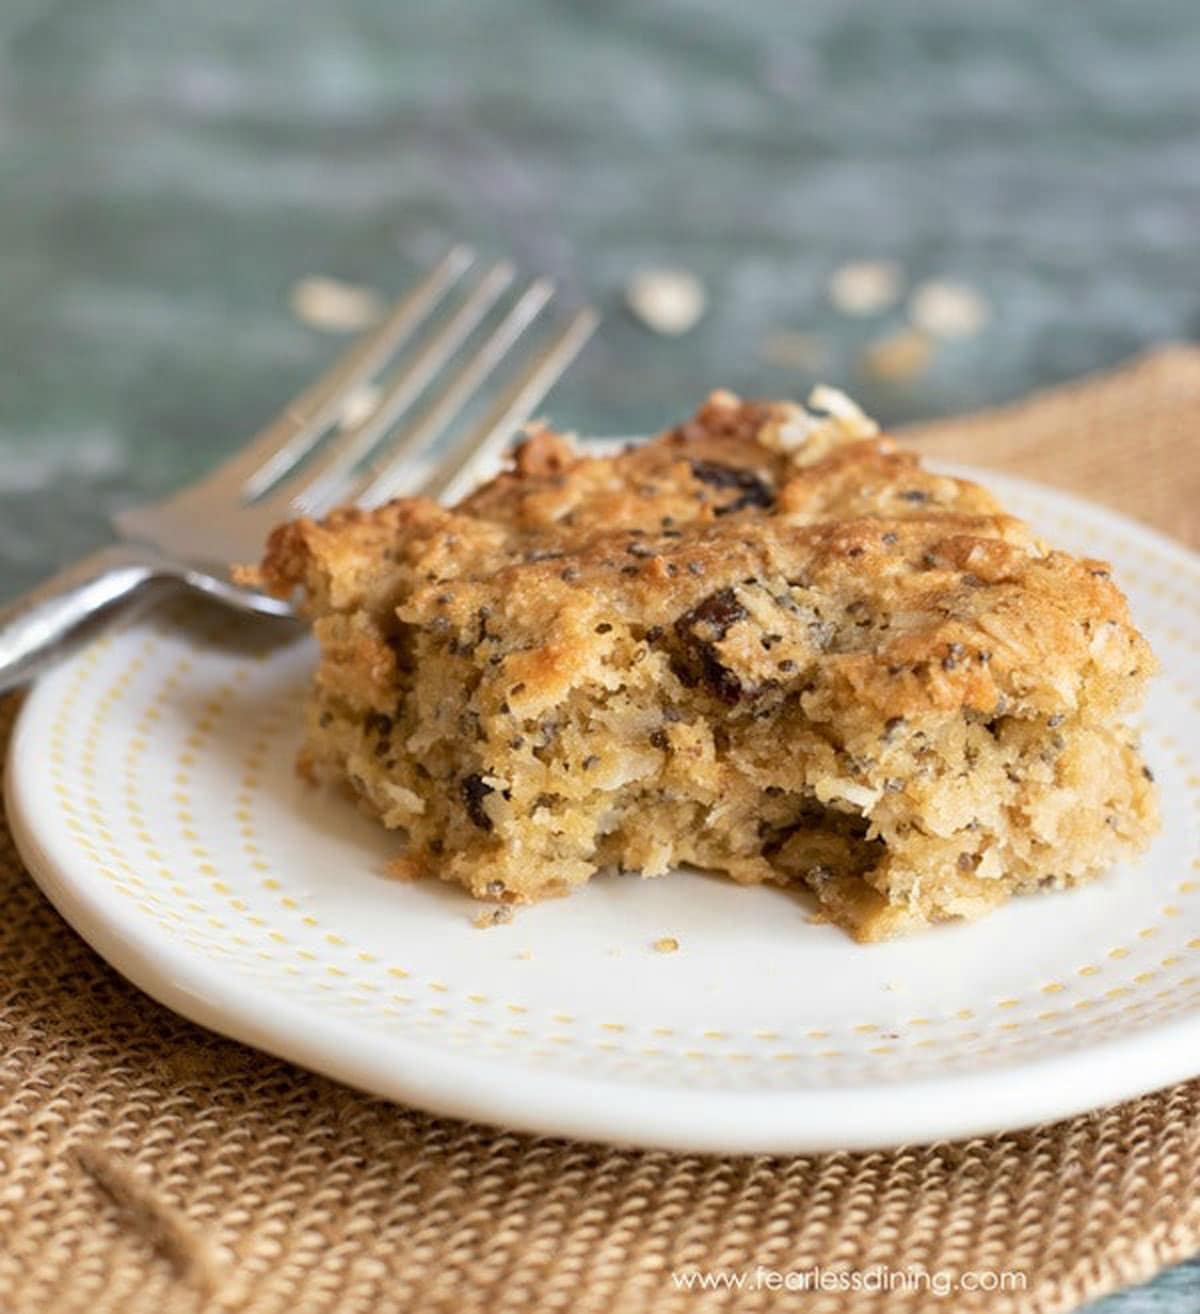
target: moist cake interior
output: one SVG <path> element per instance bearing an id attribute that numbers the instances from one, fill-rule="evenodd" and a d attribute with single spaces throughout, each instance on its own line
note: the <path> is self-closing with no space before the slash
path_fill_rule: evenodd
<path id="1" fill-rule="evenodd" d="M 313 777 L 345 782 L 369 811 L 404 838 L 395 871 L 459 882 L 478 898 L 516 903 L 565 894 L 605 868 L 656 876 L 681 863 L 721 872 L 742 883 L 769 881 L 810 890 L 824 915 L 863 940 L 878 940 L 931 922 L 979 915 L 1016 893 L 1079 883 L 1138 850 L 1156 825 L 1152 783 L 1122 714 L 1135 706 L 1153 661 L 1105 564 L 1050 550 L 976 485 L 928 472 L 832 389 L 818 392 L 810 409 L 714 394 L 694 418 L 643 447 L 612 457 L 590 457 L 547 429 L 530 435 L 509 470 L 451 510 L 417 498 L 280 527 L 254 579 L 282 595 L 300 589 L 320 646 L 302 766 Z"/>

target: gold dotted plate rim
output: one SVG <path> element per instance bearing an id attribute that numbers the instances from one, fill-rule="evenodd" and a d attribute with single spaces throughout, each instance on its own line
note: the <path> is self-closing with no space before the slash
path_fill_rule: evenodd
<path id="1" fill-rule="evenodd" d="M 648 882 L 613 877 L 485 931 L 471 925 L 478 908 L 457 890 L 385 881 L 379 873 L 394 842 L 337 796 L 303 791 L 290 770 L 310 649 L 196 603 L 171 604 L 98 641 L 47 676 L 26 699 L 12 741 L 6 782 L 10 823 L 29 869 L 63 915 L 115 968 L 156 999 L 200 1024 L 365 1089 L 435 1111 L 529 1130 L 679 1149 L 736 1152 L 866 1148 L 1005 1130 L 1125 1098 L 1200 1072 L 1200 780 L 1196 657 L 1200 650 L 1200 558 L 1152 531 L 1080 499 L 1014 479 L 966 469 L 1062 547 L 1109 558 L 1163 664 L 1143 718 L 1148 754 L 1159 776 L 1167 825 L 1145 864 L 1073 893 L 1022 900 L 969 927 L 946 927 L 888 946 L 862 947 L 806 920 L 806 909 L 782 891 L 747 889 L 692 873 Z"/>

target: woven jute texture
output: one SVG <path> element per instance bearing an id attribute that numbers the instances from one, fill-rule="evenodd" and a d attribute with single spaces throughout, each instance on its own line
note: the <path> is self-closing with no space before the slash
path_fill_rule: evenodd
<path id="1" fill-rule="evenodd" d="M 1036 394 L 1022 401 L 963 419 L 949 419 L 907 430 L 927 455 L 977 463 L 1085 494 L 1192 545 L 1200 547 L 1200 348 L 1180 344 L 1150 352 L 1117 369 Z"/>
<path id="2" fill-rule="evenodd" d="M 1200 1249 L 1200 1082 L 1028 1133 L 881 1153 L 800 1157 L 715 1158 L 591 1147 L 444 1121 L 367 1097 L 199 1030 L 154 1004 L 109 970 L 58 918 L 25 875 L 5 831 L 0 838 L 0 1308 L 18 1314 L 168 1314 L 417 1310 L 429 1314 L 540 1310 L 617 1311 L 805 1310 L 806 1314 L 902 1314 L 933 1309 L 1014 1314 L 1063 1312 Z M 1069 477 L 1075 486 L 1177 530 L 1195 530 L 1193 507 L 1171 505 L 1171 485 L 1185 498 L 1200 427 L 1200 352 L 1176 349 L 995 416 L 934 426 L 925 442 L 940 454 L 1009 463 L 1036 477 Z M 813 1265 L 825 1266 L 827 1283 L 851 1269 L 892 1290 L 787 1291 Z M 1136 480 L 1148 416 L 1167 477 Z M 1016 1274 L 1022 1291 L 970 1290 L 958 1284 L 964 1274 Z M 895 1274 L 920 1268 L 954 1291 L 895 1287 Z M 700 1271 L 711 1281 L 747 1276 L 747 1286 L 683 1290 L 686 1275 Z M 1060 416 L 1065 440 L 1055 443 L 1042 416 Z M 14 705 L 0 713 L 4 739 Z"/>

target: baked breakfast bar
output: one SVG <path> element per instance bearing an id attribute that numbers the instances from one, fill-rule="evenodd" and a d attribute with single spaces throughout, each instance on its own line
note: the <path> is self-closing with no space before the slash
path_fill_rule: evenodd
<path id="1" fill-rule="evenodd" d="M 1050 550 L 976 484 L 927 471 L 837 391 L 818 388 L 807 407 L 713 394 L 693 418 L 644 444 L 597 457 L 544 427 L 528 432 L 509 468 L 452 508 L 414 497 L 280 526 L 252 578 L 280 596 L 299 591 L 320 647 L 301 766 L 312 775 L 346 782 L 370 812 L 406 837 L 396 871 L 458 882 L 478 898 L 518 903 L 566 893 L 605 868 L 656 876 L 681 862 L 725 873 L 743 884 L 767 881 L 807 888 L 825 915 L 862 940 L 878 940 L 939 920 L 978 916 L 1016 893 L 1080 883 L 1144 846 L 1156 823 L 1152 781 L 1122 715 L 1137 705 L 1154 661 L 1104 563 Z"/>

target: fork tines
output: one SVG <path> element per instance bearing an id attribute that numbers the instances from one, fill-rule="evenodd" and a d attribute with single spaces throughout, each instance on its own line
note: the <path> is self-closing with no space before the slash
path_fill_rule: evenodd
<path id="1" fill-rule="evenodd" d="M 240 498 L 282 517 L 294 513 L 321 515 L 339 502 L 372 505 L 403 492 L 422 491 L 437 498 L 451 490 L 468 466 L 480 466 L 534 411 L 593 331 L 599 319 L 591 309 L 578 310 L 547 333 L 527 364 L 469 429 L 458 431 L 485 397 L 494 375 L 554 298 L 554 284 L 540 276 L 518 288 L 515 267 L 503 260 L 471 277 L 475 256 L 469 248 L 456 246 L 321 378 L 274 419 L 220 474 L 237 481 Z M 447 449 L 432 459 L 441 440 L 449 440 Z"/>

